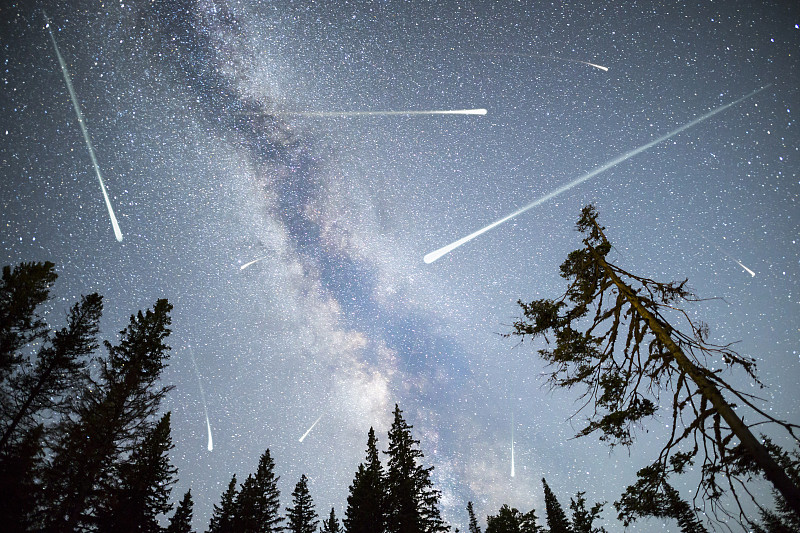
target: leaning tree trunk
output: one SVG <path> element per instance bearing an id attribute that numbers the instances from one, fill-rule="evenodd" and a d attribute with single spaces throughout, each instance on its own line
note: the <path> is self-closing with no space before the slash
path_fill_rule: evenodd
<path id="1" fill-rule="evenodd" d="M 796 515 L 800 518 L 800 489 L 791 480 L 781 466 L 777 464 L 766 448 L 758 440 L 725 400 L 717 386 L 706 378 L 703 374 L 674 341 L 660 320 L 645 307 L 633 289 L 625 284 L 597 251 L 587 244 L 593 256 L 622 294 L 645 321 L 658 339 L 669 351 L 679 368 L 693 380 L 700 392 L 713 406 L 719 414 L 729 425 L 731 430 L 739 439 L 746 450 Z"/>

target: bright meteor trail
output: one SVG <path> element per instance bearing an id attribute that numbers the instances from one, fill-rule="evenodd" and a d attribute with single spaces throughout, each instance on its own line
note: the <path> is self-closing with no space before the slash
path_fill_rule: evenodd
<path id="1" fill-rule="evenodd" d="M 213 441 L 212 434 L 205 396 L 201 378 L 197 364 L 190 344 L 188 347 L 190 355 L 194 368 L 200 390 L 205 414 L 207 423 L 208 438 L 208 442 L 207 447 L 208 451 L 213 451 Z"/>
<path id="2" fill-rule="evenodd" d="M 478 109 L 448 110 L 430 110 L 416 111 L 412 110 L 404 111 L 335 111 L 283 112 L 283 114 L 288 115 L 315 117 L 359 116 L 373 116 L 396 115 L 448 115 L 452 114 L 467 115 L 487 115 L 487 110 L 483 108 Z"/>
<path id="3" fill-rule="evenodd" d="M 515 472 L 514 449 L 514 415 L 512 410 L 511 421 L 511 469 L 510 476 L 515 478 Z"/>
<path id="4" fill-rule="evenodd" d="M 60 53 L 58 46 L 53 33 L 50 27 L 50 21 L 45 12 L 42 11 L 47 25 L 47 29 L 53 45 L 76 115 L 96 174 L 100 185 L 109 214 L 116 239 L 120 242 L 124 239 L 120 229 L 103 180 L 95 154 L 75 92 L 67 68 L 65 61 Z"/>
<path id="5" fill-rule="evenodd" d="M 424 262 L 430 264 L 446 254 L 486 232 L 503 223 L 569 190 L 593 177 L 614 167 L 621 163 L 686 130 L 747 99 L 768 88 L 770 84 L 753 91 L 732 102 L 718 107 L 674 130 L 648 143 L 630 151 L 598 167 L 584 175 L 541 197 L 512 213 L 482 228 L 467 236 L 424 256 Z"/>
<path id="6" fill-rule="evenodd" d="M 307 435 L 312 431 L 315 426 L 321 419 L 323 415 L 320 415 L 308 429 L 299 439 L 299 442 L 303 442 Z"/>
<path id="7" fill-rule="evenodd" d="M 508 52 L 483 52 L 479 55 L 500 56 L 534 57 L 538 58 L 579 63 L 599 69 L 608 72 L 608 67 L 581 60 L 561 57 L 532 54 Z"/>
<path id="8" fill-rule="evenodd" d="M 254 264 L 267 258 L 269 256 L 265 256 L 258 258 L 240 266 L 240 270 L 243 270 Z"/>

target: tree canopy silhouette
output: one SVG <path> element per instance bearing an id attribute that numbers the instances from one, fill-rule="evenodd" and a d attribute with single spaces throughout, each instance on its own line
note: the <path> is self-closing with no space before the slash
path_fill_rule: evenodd
<path id="1" fill-rule="evenodd" d="M 708 341 L 708 326 L 692 320 L 680 305 L 698 300 L 686 286 L 687 281 L 664 283 L 628 272 L 606 259 L 612 248 L 593 206 L 585 207 L 576 227 L 583 236 L 583 247 L 570 253 L 561 267 L 561 276 L 570 282 L 565 294 L 557 300 L 542 299 L 520 304 L 525 317 L 516 321 L 509 336 L 543 338 L 549 345 L 537 353 L 553 368 L 548 380 L 552 387 L 584 387 L 583 397 L 590 409 L 588 424 L 578 435 L 583 436 L 599 431 L 600 439 L 612 445 L 632 445 L 636 426 L 655 415 L 660 403 L 666 402 L 671 431 L 651 470 L 646 471 L 656 486 L 671 473 L 682 473 L 699 458 L 701 465 L 700 489 L 714 512 L 734 516 L 718 503 L 727 488 L 739 508 L 738 520 L 749 522 L 739 499 L 740 492 L 748 493 L 745 480 L 754 471 L 764 474 L 795 514 L 800 515 L 800 489 L 751 430 L 753 426 L 767 423 L 782 428 L 797 442 L 795 431 L 799 426 L 777 419 L 758 405 L 758 398 L 730 384 L 722 375 L 722 368 L 739 368 L 758 386 L 754 360 L 740 355 L 726 345 L 716 345 Z M 750 412 L 748 424 L 733 409 L 738 406 Z M 673 326 L 674 321 L 685 322 L 686 331 Z"/>

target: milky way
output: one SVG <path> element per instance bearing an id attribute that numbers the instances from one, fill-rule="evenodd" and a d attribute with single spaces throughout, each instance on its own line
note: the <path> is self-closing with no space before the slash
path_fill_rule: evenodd
<path id="1" fill-rule="evenodd" d="M 107 303 L 101 333 L 112 342 L 131 314 L 165 296 L 173 303 L 172 356 L 163 381 L 175 386 L 163 403 L 172 412 L 173 462 L 179 470 L 174 500 L 192 488 L 196 530 L 203 530 L 232 475 L 245 480 L 267 447 L 275 460 L 283 508 L 304 473 L 318 512 L 344 514 L 349 488 L 373 426 L 383 452 L 393 409 L 398 404 L 420 443 L 449 523 L 466 531 L 466 502 L 472 500 L 481 525 L 504 504 L 544 516 L 541 480 L 544 476 L 565 507 L 578 490 L 591 502 L 616 500 L 664 437 L 658 424 L 644 428 L 631 450 L 611 450 L 592 437 L 572 439 L 583 418 L 574 394 L 543 389 L 539 345 L 519 344 L 502 336 L 520 312 L 516 301 L 559 297 L 565 291 L 558 266 L 580 243 L 573 227 L 584 204 L 595 203 L 622 269 L 661 281 L 685 279 L 705 301 L 690 310 L 710 326 L 712 340 L 756 357 L 775 413 L 800 413 L 796 384 L 800 269 L 797 92 L 799 34 L 794 7 L 785 6 L 584 4 L 424 3 L 320 3 L 190 0 L 75 5 L 49 1 L 3 9 L 3 43 L 0 217 L 3 264 L 51 260 L 59 272 L 52 312 L 53 324 L 80 295 L 97 290 Z M 86 140 L 75 124 L 77 108 L 84 114 L 125 240 L 118 244 L 86 170 Z M 477 245 L 425 265 L 423 254 L 546 195 L 540 206 L 497 227 Z M 487 114 L 308 116 L 289 113 L 457 110 L 486 108 Z M 45 8 L 75 95 L 70 109 L 40 8 Z M 617 154 L 630 155 L 633 146 L 637 156 L 551 195 Z M 603 513 L 609 533 L 622 532 L 610 502 Z M 719 112 L 754 88 L 770 85 L 757 95 Z M 662 530 L 662 521 L 636 523 L 645 532 Z M 694 488 L 690 481 L 675 481 L 684 497 Z M 324 412 L 301 445 L 297 439 Z M 191 360 L 202 370 L 202 394 Z M 520 57 L 530 51 L 555 59 Z"/>

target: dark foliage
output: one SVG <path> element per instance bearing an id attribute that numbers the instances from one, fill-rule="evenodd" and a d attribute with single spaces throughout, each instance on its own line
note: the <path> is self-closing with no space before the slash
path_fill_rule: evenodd
<path id="1" fill-rule="evenodd" d="M 433 467 L 424 468 L 419 462 L 424 456 L 419 447 L 419 441 L 413 439 L 410 431 L 412 427 L 403 419 L 401 410 L 396 404 L 394 412 L 394 420 L 388 434 L 389 447 L 387 451 L 388 461 L 386 480 L 387 508 L 387 532 L 392 533 L 429 533 L 450 531 L 448 527 L 441 518 L 439 508 L 440 492 L 433 487 L 430 477 Z"/>
<path id="2" fill-rule="evenodd" d="M 587 425 L 578 436 L 599 432 L 600 439 L 612 445 L 632 445 L 636 426 L 654 416 L 663 399 L 667 400 L 671 432 L 655 463 L 663 476 L 682 472 L 700 458 L 701 490 L 714 511 L 720 510 L 729 520 L 733 515 L 716 503 L 727 488 L 738 504 L 737 488 L 747 481 L 739 475 L 751 465 L 779 490 L 795 513 L 800 513 L 800 490 L 748 428 L 767 422 L 786 429 L 793 437 L 796 425 L 780 421 L 756 404 L 759 399 L 730 385 L 717 369 L 738 367 L 757 385 L 754 360 L 740 355 L 728 347 L 708 343 L 708 326 L 691 321 L 680 305 L 697 300 L 686 287 L 686 282 L 663 283 L 632 274 L 606 260 L 611 249 L 592 205 L 584 208 L 576 229 L 584 235 L 583 247 L 570 253 L 561 267 L 561 275 L 570 282 L 565 294 L 558 300 L 541 299 L 528 303 L 519 302 L 525 317 L 515 322 L 510 336 L 542 338 L 553 346 L 539 350 L 540 355 L 553 369 L 548 378 L 552 387 L 585 387 L 584 398 L 591 411 Z M 748 425 L 734 410 L 734 401 L 746 407 L 751 413 Z M 688 333 L 673 327 L 667 317 L 686 320 Z M 740 504 L 739 520 L 747 522 Z"/>
<path id="3" fill-rule="evenodd" d="M 104 343 L 109 355 L 104 359 L 98 359 L 99 378 L 90 380 L 90 386 L 82 394 L 74 416 L 63 419 L 59 428 L 60 433 L 52 449 L 53 460 L 45 474 L 46 495 L 49 509 L 46 513 L 45 520 L 51 529 L 58 531 L 72 531 L 93 525 L 97 521 L 96 510 L 114 506 L 105 500 L 115 492 L 116 475 L 120 467 L 141 442 L 141 436 L 150 432 L 154 425 L 152 419 L 169 388 L 156 385 L 167 362 L 169 347 L 163 342 L 169 334 L 169 312 L 173 306 L 163 299 L 157 302 L 152 310 L 132 316 L 130 325 L 121 332 L 119 344 Z"/>
<path id="4" fill-rule="evenodd" d="M 208 533 L 223 533 L 232 530 L 236 514 L 236 500 L 237 496 L 236 483 L 236 475 L 234 474 L 226 490 L 222 495 L 220 505 L 214 505 L 209 527 Z"/>
<path id="5" fill-rule="evenodd" d="M 323 520 L 321 530 L 320 528 L 320 533 L 342 533 L 342 529 L 336 516 L 334 508 L 332 508 L 328 519 Z"/>
<path id="6" fill-rule="evenodd" d="M 549 533 L 573 533 L 571 526 L 561 505 L 552 491 L 547 484 L 544 478 L 542 480 L 544 492 L 544 497 L 546 509 L 546 517 L 549 530 Z"/>
<path id="7" fill-rule="evenodd" d="M 604 506 L 604 503 L 597 503 L 587 510 L 586 505 L 585 492 L 578 492 L 575 499 L 571 498 L 570 505 L 572 512 L 572 518 L 571 525 L 573 533 L 607 533 L 603 527 L 594 528 L 594 522 L 600 518 L 600 514 Z"/>
<path id="8" fill-rule="evenodd" d="M 279 478 L 273 474 L 275 465 L 271 457 L 269 448 L 261 455 L 255 475 L 250 474 L 242 485 L 235 502 L 234 529 L 241 533 L 270 533 L 282 531 L 280 524 L 284 519 L 279 513 L 279 500 L 280 494 L 277 484 Z"/>
<path id="9" fill-rule="evenodd" d="M 292 494 L 292 498 L 293 506 L 287 508 L 287 525 L 283 530 L 293 533 L 316 533 L 316 528 L 319 521 L 308 487 L 308 481 L 306 476 L 302 475 Z"/>
<path id="10" fill-rule="evenodd" d="M 470 500 L 467 505 L 467 510 L 469 521 L 469 533 L 481 533 L 481 530 L 478 524 L 477 519 L 474 512 L 473 505 Z"/>
<path id="11" fill-rule="evenodd" d="M 172 517 L 170 519 L 168 526 L 165 531 L 165 533 L 193 533 L 192 524 L 193 506 L 193 502 L 191 494 L 191 489 L 185 493 L 185 494 Z"/>
<path id="12" fill-rule="evenodd" d="M 383 533 L 386 529 L 386 497 L 384 485 L 384 472 L 379 458 L 377 446 L 377 440 L 373 427 L 369 429 L 366 456 L 366 462 L 359 465 L 348 495 L 344 521 L 345 530 L 349 533 Z"/>
<path id="13" fill-rule="evenodd" d="M 487 516 L 487 524 L 486 533 L 543 533 L 542 527 L 537 524 L 537 518 L 533 509 L 527 513 L 522 513 L 515 508 L 511 508 L 507 505 L 503 505 L 500 509 L 497 515 L 491 515 Z"/>
<path id="14" fill-rule="evenodd" d="M 159 422 L 144 438 L 131 455 L 130 459 L 118 465 L 115 469 L 115 474 L 108 484 L 110 489 L 103 499 L 97 512 L 97 529 L 101 532 L 115 533 L 132 532 L 148 532 L 157 533 L 161 531 L 158 521 L 158 517 L 170 511 L 173 506 L 168 502 L 172 487 L 176 481 L 177 469 L 171 465 L 168 455 L 173 446 L 170 435 L 170 413 L 166 413 Z"/>
<path id="15" fill-rule="evenodd" d="M 671 518 L 676 520 L 683 533 L 706 533 L 706 529 L 699 520 L 695 511 L 689 503 L 681 498 L 678 492 L 667 481 L 666 477 L 658 467 L 652 465 L 639 471 L 637 475 L 637 482 L 628 488 L 619 500 L 614 504 L 619 512 L 619 518 L 626 527 L 630 525 L 638 518 L 645 517 Z"/>

